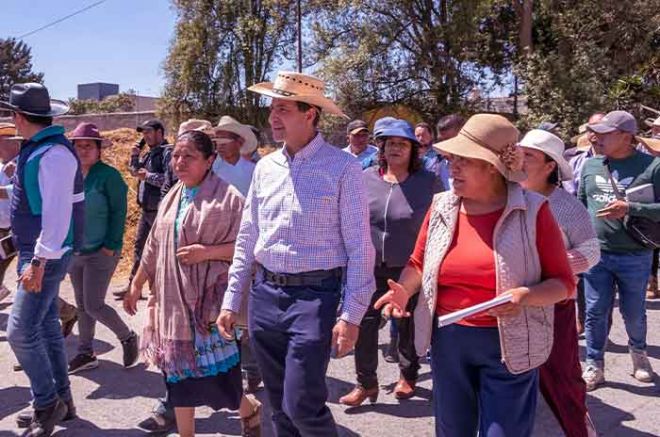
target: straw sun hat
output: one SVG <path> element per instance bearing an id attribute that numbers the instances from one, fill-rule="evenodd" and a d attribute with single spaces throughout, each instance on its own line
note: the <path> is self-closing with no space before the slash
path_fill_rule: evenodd
<path id="1" fill-rule="evenodd" d="M 243 139 L 243 144 L 240 151 L 241 154 L 251 154 L 257 149 L 258 143 L 258 139 L 252 130 L 249 125 L 242 124 L 230 116 L 226 115 L 221 117 L 218 124 L 214 129 L 215 132 L 222 131 L 229 132 L 239 136 Z M 221 142 L 223 139 L 216 139 L 217 142 Z"/>
<path id="2" fill-rule="evenodd" d="M 502 175 L 509 181 L 518 182 L 525 180 L 526 176 L 522 169 L 524 154 L 517 144 L 519 137 L 519 131 L 505 118 L 499 115 L 489 114 L 477 114 L 469 118 L 456 137 L 434 144 L 434 148 L 441 153 L 483 160 L 495 166 Z"/>
<path id="3" fill-rule="evenodd" d="M 298 102 L 302 102 L 319 107 L 327 113 L 348 118 L 343 112 L 332 100 L 325 96 L 325 85 L 323 81 L 313 76 L 295 72 L 283 71 L 279 71 L 274 82 L 263 82 L 249 87 L 248 90 L 273 98 Z"/>

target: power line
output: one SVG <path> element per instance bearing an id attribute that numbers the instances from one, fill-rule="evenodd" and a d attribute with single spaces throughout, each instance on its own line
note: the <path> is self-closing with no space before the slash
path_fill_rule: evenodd
<path id="1" fill-rule="evenodd" d="M 101 4 L 108 0 L 101 0 L 88 6 L 74 12 L 68 15 L 51 22 L 41 27 L 31 31 L 18 37 L 18 39 L 22 39 L 28 36 L 30 36 L 40 31 L 53 26 L 66 20 L 70 18 L 80 14 Z"/>

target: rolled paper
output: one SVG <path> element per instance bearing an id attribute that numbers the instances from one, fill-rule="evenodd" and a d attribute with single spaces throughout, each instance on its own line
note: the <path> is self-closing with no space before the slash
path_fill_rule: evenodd
<path id="1" fill-rule="evenodd" d="M 485 302 L 442 316 L 438 317 L 438 327 L 448 326 L 473 315 L 484 312 L 492 308 L 508 303 L 512 301 L 512 294 L 503 294 Z"/>

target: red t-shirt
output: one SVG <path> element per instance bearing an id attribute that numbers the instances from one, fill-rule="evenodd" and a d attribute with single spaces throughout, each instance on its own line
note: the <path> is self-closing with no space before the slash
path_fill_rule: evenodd
<path id="1" fill-rule="evenodd" d="M 444 315 L 494 298 L 496 294 L 496 280 L 493 244 L 493 233 L 497 222 L 503 212 L 503 208 L 497 211 L 481 215 L 470 215 L 459 213 L 455 235 L 439 270 L 436 310 L 436 315 Z M 562 280 L 572 293 L 575 288 L 575 280 L 567 258 L 561 232 L 548 205 L 544 204 L 540 209 L 537 218 L 536 244 L 542 271 L 542 279 L 555 278 Z M 418 236 L 415 248 L 408 263 L 422 273 L 430 215 L 429 210 Z M 463 320 L 457 323 L 467 326 L 490 327 L 497 326 L 496 318 L 483 313 Z"/>

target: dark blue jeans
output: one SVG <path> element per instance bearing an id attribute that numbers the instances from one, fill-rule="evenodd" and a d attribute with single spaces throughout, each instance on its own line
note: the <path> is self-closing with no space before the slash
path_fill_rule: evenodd
<path id="1" fill-rule="evenodd" d="M 522 437 L 531 435 L 535 417 L 538 392 L 538 368 L 515 376 L 509 372 L 502 361 L 498 330 L 497 328 L 468 327 L 455 324 L 441 328 L 434 327 L 431 352 L 432 361 L 433 401 L 436 435 L 444 437 L 456 437 L 475 436 L 478 430 L 480 437 Z"/>
<path id="2" fill-rule="evenodd" d="M 70 384 L 67 372 L 67 361 L 58 313 L 58 298 L 60 283 L 64 279 L 71 256 L 67 254 L 58 260 L 47 260 L 45 268 L 41 292 L 27 292 L 19 285 L 9 319 L 7 333 L 8 341 L 19 363 L 30 380 L 34 408 L 40 409 L 46 407 L 55 401 L 57 397 L 64 401 L 71 400 Z M 20 253 L 18 263 L 19 274 L 25 270 L 33 256 L 33 253 Z"/>
<path id="3" fill-rule="evenodd" d="M 646 319 L 646 288 L 651 271 L 652 257 L 652 251 L 646 251 L 626 253 L 618 253 L 602 251 L 600 262 L 584 274 L 585 286 L 586 314 L 585 326 L 586 348 L 586 362 L 602 366 L 608 335 L 608 313 L 612 311 L 616 283 L 619 293 L 619 308 L 622 315 L 629 340 L 629 347 L 635 350 L 641 351 L 646 349 L 647 324 Z"/>
<path id="4" fill-rule="evenodd" d="M 325 378 L 330 356 L 332 330 L 336 321 L 337 310 L 340 299 L 341 282 L 338 278 L 325 280 L 322 287 L 280 287 L 265 281 L 258 274 L 249 296 L 248 327 L 255 357 L 262 372 L 264 385 L 273 411 L 272 420 L 277 437 L 301 436 L 318 437 L 337 437 L 336 425 L 326 402 L 328 395 Z"/>

